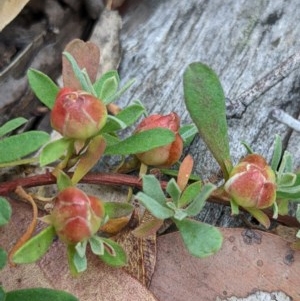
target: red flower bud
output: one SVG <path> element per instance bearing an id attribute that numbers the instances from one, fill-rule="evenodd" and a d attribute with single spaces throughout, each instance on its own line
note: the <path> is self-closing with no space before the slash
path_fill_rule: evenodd
<path id="1" fill-rule="evenodd" d="M 250 208 L 264 209 L 270 206 L 275 202 L 276 196 L 276 182 L 275 173 L 267 163 L 263 157 L 257 154 L 250 154 L 240 161 L 231 171 L 229 178 L 224 187 L 226 192 L 230 195 L 237 204 L 243 207 Z"/>
<path id="2" fill-rule="evenodd" d="M 174 112 L 164 116 L 160 115 L 152 115 L 144 119 L 138 126 L 136 130 L 136 133 L 155 128 L 167 128 L 175 133 L 175 140 L 170 144 L 164 146 L 158 147 L 143 153 L 140 153 L 136 155 L 140 161 L 147 165 L 168 167 L 172 165 L 178 161 L 182 153 L 183 147 L 183 141 L 181 137 L 178 132 L 180 127 L 180 119 L 178 115 Z"/>
<path id="3" fill-rule="evenodd" d="M 61 240 L 68 244 L 75 244 L 89 238 L 99 230 L 104 214 L 104 204 L 96 197 L 87 195 L 80 189 L 73 187 L 68 187 L 59 193 L 55 199 L 54 207 L 51 216 L 51 221 L 55 229 L 57 234 Z"/>
<path id="4" fill-rule="evenodd" d="M 105 104 L 94 96 L 84 91 L 74 91 L 68 88 L 61 89 L 56 98 L 55 103 L 51 112 L 51 124 L 54 129 L 59 132 L 62 136 L 77 139 L 86 139 L 96 134 L 105 124 L 107 116 L 107 110 Z"/>

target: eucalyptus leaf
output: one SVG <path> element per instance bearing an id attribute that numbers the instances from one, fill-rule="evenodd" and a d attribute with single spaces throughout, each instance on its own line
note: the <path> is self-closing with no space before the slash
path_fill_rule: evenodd
<path id="1" fill-rule="evenodd" d="M 6 293 L 6 297 L 5 301 L 59 301 L 79 301 L 76 297 L 64 291 L 45 288 L 31 288 L 29 289 L 24 289 L 11 291 Z"/>
<path id="2" fill-rule="evenodd" d="M 167 184 L 166 191 L 171 197 L 173 201 L 176 206 L 178 205 L 178 203 L 181 193 L 181 191 L 174 178 L 172 178 Z"/>
<path id="3" fill-rule="evenodd" d="M 173 142 L 175 138 L 175 136 L 173 132 L 167 129 L 163 128 L 156 128 L 153 129 L 136 133 L 129 137 L 113 145 L 108 145 L 105 151 L 105 154 L 112 155 L 128 155 L 133 154 L 140 153 L 162 146 L 167 145 Z"/>
<path id="4" fill-rule="evenodd" d="M 166 207 L 166 205 L 164 206 L 157 201 L 157 200 L 142 192 L 138 192 L 136 196 L 136 199 L 138 199 L 140 203 L 141 203 L 150 211 L 152 215 L 159 219 L 166 219 L 171 217 L 174 215 L 174 211 Z"/>
<path id="5" fill-rule="evenodd" d="M 202 258 L 215 254 L 222 246 L 223 238 L 221 232 L 216 228 L 210 225 L 204 223 L 189 219 L 185 219 L 181 221 L 174 219 L 175 224 L 179 230 L 184 243 L 190 253 L 194 256 Z"/>
<path id="6" fill-rule="evenodd" d="M 26 119 L 22 117 L 18 117 L 16 118 L 15 118 L 6 122 L 5 124 L 0 127 L 0 137 L 1 137 L 12 131 L 16 129 L 27 122 L 27 119 Z"/>
<path id="7" fill-rule="evenodd" d="M 226 117 L 225 98 L 223 90 L 219 80 L 216 74 L 211 68 L 204 64 L 195 62 L 189 65 L 185 71 L 183 76 L 184 96 L 187 109 L 193 121 L 197 127 L 201 137 L 205 142 L 222 169 L 225 179 L 227 179 L 232 168 L 232 164 L 230 154 L 228 134 Z"/>
<path id="8" fill-rule="evenodd" d="M 47 251 L 51 245 L 56 234 L 55 230 L 53 226 L 49 226 L 43 230 L 33 237 L 28 241 L 19 249 L 16 251 L 13 257 L 13 262 L 19 264 L 28 263 L 32 263 L 36 261 L 44 255 Z"/>
<path id="9" fill-rule="evenodd" d="M 11 217 L 12 211 L 12 209 L 9 203 L 5 198 L 1 197 L 0 198 L 0 226 L 2 226 L 8 223 Z"/>
<path id="10" fill-rule="evenodd" d="M 114 202 L 104 202 L 105 212 L 111 220 L 112 219 L 118 218 L 122 217 L 127 216 L 133 212 L 134 208 L 134 206 L 128 203 Z"/>
<path id="11" fill-rule="evenodd" d="M 275 138 L 274 145 L 273 149 L 274 147 L 271 163 L 271 167 L 273 171 L 277 171 L 282 155 L 282 143 L 281 139 L 279 135 L 276 135 Z"/>
<path id="12" fill-rule="evenodd" d="M 0 163 L 11 162 L 19 159 L 32 153 L 37 150 L 42 146 L 49 140 L 49 136 L 46 132 L 40 131 L 31 131 L 25 132 L 20 134 L 8 137 L 0 140 Z"/>
<path id="13" fill-rule="evenodd" d="M 46 145 L 42 150 L 39 158 L 40 164 L 41 166 L 45 166 L 49 164 L 54 162 L 64 155 L 68 148 L 70 146 L 73 141 L 73 139 L 63 137 L 57 140 L 51 142 Z"/>
<path id="14" fill-rule="evenodd" d="M 59 91 L 59 88 L 48 76 L 41 72 L 37 70 L 33 69 L 29 69 L 27 73 L 28 80 L 31 87 L 31 88 L 39 100 L 51 110 L 53 108 L 55 101 L 57 95 Z"/>
<path id="15" fill-rule="evenodd" d="M 149 196 L 163 206 L 165 206 L 166 200 L 166 198 L 163 191 L 161 187 L 161 185 L 157 178 L 153 175 L 144 175 L 142 179 L 143 181 L 143 192 L 147 195 Z"/>
<path id="16" fill-rule="evenodd" d="M 101 260 L 107 264 L 108 265 L 114 267 L 122 267 L 126 265 L 127 263 L 127 257 L 126 253 L 120 245 L 110 239 L 105 238 L 101 238 L 103 242 L 104 242 L 106 247 L 104 251 L 104 255 L 99 256 Z M 112 252 L 107 250 L 108 247 L 114 251 Z"/>
<path id="17" fill-rule="evenodd" d="M 206 184 L 202 187 L 201 191 L 189 205 L 184 210 L 188 215 L 189 216 L 195 216 L 201 211 L 205 204 L 205 202 L 213 191 L 216 189 L 216 186 L 210 183 L 207 184 Z"/>
<path id="18" fill-rule="evenodd" d="M 0 270 L 4 268 L 7 262 L 7 257 L 8 259 L 7 253 L 4 249 L 0 248 Z"/>
<path id="19" fill-rule="evenodd" d="M 178 207 L 183 207 L 189 204 L 200 192 L 202 187 L 202 182 L 200 181 L 196 181 L 198 182 L 195 182 L 186 187 L 186 188 L 183 192 L 178 202 Z"/>

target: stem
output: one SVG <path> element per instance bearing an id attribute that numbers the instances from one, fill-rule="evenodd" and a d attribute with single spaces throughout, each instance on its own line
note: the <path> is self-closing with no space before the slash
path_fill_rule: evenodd
<path id="1" fill-rule="evenodd" d="M 11 167 L 21 165 L 30 164 L 35 163 L 39 161 L 39 158 L 37 157 L 32 157 L 34 158 L 30 158 L 22 159 L 10 162 L 5 163 L 1 163 L 0 166 L 0 168 L 9 167 Z"/>
<path id="2" fill-rule="evenodd" d="M 80 183 L 101 185 L 106 185 L 119 186 L 121 185 L 133 187 L 140 189 L 142 189 L 142 181 L 139 177 L 125 174 L 109 173 L 90 173 L 81 179 Z M 0 183 L 0 195 L 6 195 L 9 193 L 14 191 L 18 186 L 27 187 L 33 187 L 54 184 L 56 183 L 56 178 L 49 172 L 45 172 L 47 173 L 29 177 L 17 179 L 2 183 Z M 229 198 L 225 191 L 221 187 L 212 193 L 208 201 L 212 203 L 223 205 L 230 206 Z M 290 216 L 285 216 L 279 215 L 276 221 L 285 225 L 292 227 L 296 227 L 300 228 L 300 223 L 294 217 Z M 272 219 L 273 214 L 271 209 L 267 209 L 263 211 Z M 160 181 L 161 185 L 164 190 L 167 185 L 167 181 Z M 73 173 L 68 173 L 69 176 L 72 177 Z M 244 208 L 239 208 L 242 210 Z"/>
<path id="3" fill-rule="evenodd" d="M 13 255 L 29 240 L 33 233 L 36 227 L 37 223 L 38 214 L 38 210 L 37 206 L 32 197 L 25 192 L 21 186 L 18 186 L 15 191 L 20 197 L 26 199 L 32 206 L 33 211 L 33 215 L 32 220 L 30 224 L 23 235 L 22 235 L 13 247 L 9 253 L 9 260 L 13 265 Z"/>

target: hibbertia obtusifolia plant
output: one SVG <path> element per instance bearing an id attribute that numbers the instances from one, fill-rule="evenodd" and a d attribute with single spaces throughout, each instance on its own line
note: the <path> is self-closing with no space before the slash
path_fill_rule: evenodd
<path id="1" fill-rule="evenodd" d="M 283 155 L 280 138 L 276 136 L 273 159 L 270 164 L 260 155 L 255 153 L 248 147 L 249 154 L 243 158 L 234 166 L 230 154 L 225 108 L 225 99 L 223 90 L 218 78 L 212 69 L 201 63 L 192 63 L 186 69 L 183 80 L 186 107 L 194 123 L 180 126 L 180 118 L 174 111 L 167 115 L 157 114 L 147 116 L 146 110 L 139 100 L 122 109 L 112 103 L 132 85 L 132 80 L 119 89 L 119 77 L 117 72 L 113 70 L 107 72 L 98 79 L 93 79 L 89 74 L 89 66 L 79 66 L 80 58 L 70 51 L 63 54 L 65 62 L 63 72 L 64 82 L 69 85 L 60 88 L 46 75 L 34 69 L 28 70 L 28 78 L 32 89 L 41 102 L 49 108 L 52 128 L 61 135 L 58 139 L 48 142 L 49 136 L 45 133 L 33 132 L 44 137 L 24 155 L 2 161 L 2 166 L 24 164 L 38 162 L 41 167 L 47 167 L 56 179 L 58 193 L 53 198 L 54 207 L 51 214 L 41 219 L 50 225 L 28 241 L 11 256 L 14 263 L 33 262 L 43 256 L 50 246 L 56 234 L 67 246 L 70 269 L 74 274 L 84 271 L 87 267 L 86 249 L 88 245 L 93 253 L 106 263 L 115 267 L 124 266 L 127 262 L 126 253 L 106 231 L 108 223 L 113 224 L 115 219 L 130 216 L 134 210 L 134 205 L 130 203 L 113 203 L 102 200 L 101 196 L 90 196 L 77 186 L 99 161 L 105 155 L 126 157 L 133 156 L 139 161 L 142 190 L 134 196 L 152 215 L 152 219 L 140 225 L 133 230 L 134 236 L 143 237 L 155 233 L 163 224 L 165 220 L 170 220 L 176 225 L 189 252 L 196 257 L 204 257 L 214 254 L 221 248 L 223 239 L 220 231 L 215 227 L 199 221 L 195 219 L 203 207 L 207 199 L 212 196 L 231 203 L 232 214 L 239 214 L 239 206 L 251 214 L 267 229 L 270 225 L 270 219 L 264 209 L 273 208 L 273 219 L 280 214 L 287 214 L 288 201 L 300 199 L 300 176 L 292 171 L 292 157 L 286 151 Z M 193 158 L 189 154 L 183 157 L 183 150 L 193 139 L 197 131 L 220 166 L 224 179 L 223 183 L 218 187 L 212 183 L 204 183 L 197 175 L 193 175 Z M 158 168 L 164 173 L 175 175 L 164 186 L 155 176 L 147 173 L 148 166 Z M 14 125 L 4 125 L 4 135 L 20 125 L 24 120 L 17 119 Z M 19 159 L 43 146 L 38 155 L 24 159 Z M 124 137 L 124 130 L 135 127 L 131 135 Z M 15 136 L 11 136 L 0 141 L 5 147 L 5 140 Z"/>

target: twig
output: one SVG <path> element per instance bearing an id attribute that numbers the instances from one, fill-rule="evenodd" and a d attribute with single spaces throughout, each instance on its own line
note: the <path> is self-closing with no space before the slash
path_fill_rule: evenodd
<path id="1" fill-rule="evenodd" d="M 23 235 L 19 239 L 9 253 L 9 261 L 12 265 L 13 263 L 13 257 L 17 250 L 21 248 L 25 243 L 28 239 L 29 240 L 33 233 L 35 229 L 37 224 L 38 212 L 37 206 L 31 196 L 27 194 L 21 186 L 18 186 L 15 191 L 19 196 L 25 199 L 32 205 L 33 211 L 33 215 L 32 220 L 30 224 Z"/>
<path id="2" fill-rule="evenodd" d="M 252 87 L 242 93 L 234 100 L 227 100 L 226 106 L 227 110 L 227 117 L 241 118 L 247 107 L 255 100 L 274 86 L 279 82 L 289 75 L 291 72 L 300 67 L 300 52 L 298 52 L 291 56 L 286 60 L 280 64 L 274 69 L 261 79 L 255 83 Z"/>

